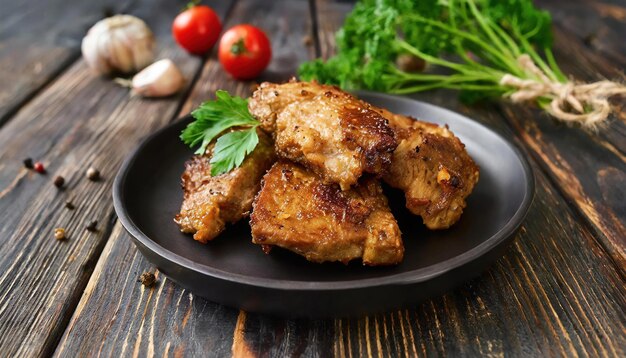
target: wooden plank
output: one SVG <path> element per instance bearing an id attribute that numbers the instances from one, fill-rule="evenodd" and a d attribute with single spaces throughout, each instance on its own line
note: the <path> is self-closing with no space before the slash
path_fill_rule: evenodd
<path id="1" fill-rule="evenodd" d="M 136 270 L 135 277 L 150 267 L 129 243 L 128 235 L 116 224 L 111 240 L 99 264 L 57 353 L 75 352 L 115 354 L 124 343 L 140 355 L 169 355 L 176 350 L 186 355 L 206 354 L 204 345 L 209 345 L 213 355 L 260 356 L 371 356 L 502 355 L 528 356 L 547 355 L 624 355 L 625 340 L 624 331 L 626 296 L 623 278 L 593 236 L 555 190 L 552 184 L 534 165 L 538 178 L 538 193 L 527 220 L 514 244 L 503 258 L 485 274 L 454 291 L 405 310 L 354 319 L 306 320 L 287 320 L 220 308 L 196 296 L 191 310 L 184 291 L 166 279 L 152 290 L 152 299 L 136 299 L 146 290 L 131 279 L 108 278 L 107 273 Z M 514 135 L 501 117 L 492 108 L 469 108 L 456 103 L 451 92 L 435 92 L 419 96 L 424 100 L 453 108 L 487 123 L 511 139 Z M 218 66 L 209 61 L 183 113 L 220 87 L 243 93 L 249 90 L 245 84 L 224 81 Z M 319 31 L 333 31 L 339 23 L 322 23 L 333 13 L 338 20 L 345 5 L 317 1 Z M 191 313 L 183 330 L 161 325 L 168 314 L 177 310 Z M 231 328 L 230 334 L 213 336 L 209 327 L 213 323 L 223 330 Z M 114 302 L 128 312 L 140 312 L 136 314 L 121 314 L 109 306 Z M 179 327 L 185 316 L 174 312 L 173 327 Z M 169 298 L 184 297 L 180 304 L 164 304 Z M 98 322 L 114 322 L 104 329 Z M 320 42 L 321 53 L 329 43 Z M 320 34 L 319 39 L 331 39 Z"/>
<path id="2" fill-rule="evenodd" d="M 624 97 L 613 100 L 616 110 L 609 125 L 603 127 L 596 133 L 590 133 L 577 129 L 567 129 L 536 111 L 522 106 L 503 106 L 503 112 L 546 171 L 566 196 L 592 226 L 603 245 L 622 269 L 626 271 L 626 209 L 623 205 L 625 195 L 621 183 L 626 180 L 626 116 L 623 111 L 626 101 Z M 623 82 L 626 47 L 622 39 L 626 26 L 626 4 L 623 0 L 603 1 L 563 1 L 541 0 L 537 5 L 550 11 L 555 23 L 555 55 L 564 72 L 579 80 L 591 82 L 607 78 Z M 528 118 L 536 119 L 529 122 Z"/>
<path id="3" fill-rule="evenodd" d="M 159 277 L 159 285 L 152 289 L 145 289 L 135 281 L 142 272 L 150 269 L 150 265 L 136 250 L 127 233 L 116 223 L 110 239 L 55 353 L 58 356 L 74 355 L 85 356 L 100 354 L 111 356 L 123 356 L 132 353 L 140 356 L 155 355 L 193 356 L 210 354 L 219 356 L 227 354 L 233 349 L 245 352 L 245 341 L 236 338 L 244 334 L 232 335 L 241 325 L 238 311 L 214 304 L 187 292 L 163 277 Z M 314 49 L 304 38 L 311 35 L 311 24 L 309 20 L 309 4 L 305 1 L 238 1 L 225 24 L 224 28 L 241 23 L 250 23 L 267 31 L 272 42 L 273 58 L 269 67 L 258 80 L 284 81 L 293 75 L 298 64 L 312 56 Z M 180 111 L 181 116 L 187 114 L 194 107 L 213 96 L 216 89 L 225 89 L 243 96 L 249 96 L 253 83 L 233 81 L 222 69 L 213 55 L 205 65 L 190 95 Z"/>
<path id="4" fill-rule="evenodd" d="M 166 99 L 150 100 L 129 97 L 128 91 L 108 80 L 93 77 L 82 60 L 75 63 L 0 130 L 0 220 L 3 224 L 0 230 L 0 351 L 7 356 L 49 355 L 53 351 L 70 318 L 111 231 L 114 217 L 110 194 L 113 177 L 126 154 L 136 145 L 137 140 L 170 121 L 179 109 L 183 94 Z M 187 55 L 175 45 L 171 36 L 171 21 L 183 4 L 164 0 L 136 5 L 129 12 L 146 20 L 156 35 L 160 58 L 169 57 L 177 63 L 187 78 L 192 78 L 201 68 L 201 59 Z M 21 160 L 27 155 L 46 164 L 48 174 L 44 176 L 22 168 Z M 98 182 L 91 182 L 85 179 L 84 170 L 91 165 L 99 168 L 104 177 Z M 52 234 L 55 227 L 67 228 L 69 239 L 63 243 L 55 240 Z M 56 175 L 63 175 L 67 182 L 65 190 L 59 191 L 51 183 Z M 84 230 L 87 222 L 94 219 L 99 221 L 97 234 Z M 215 1 L 214 5 L 222 15 L 227 11 L 228 3 Z M 64 208 L 64 201 L 70 198 L 77 208 L 71 211 Z"/>
<path id="5" fill-rule="evenodd" d="M 38 1 L 34 0 L 20 1 L 1 0 L 0 5 L 0 76 L 0 126 L 5 122 L 17 111 L 19 107 L 53 79 L 64 69 L 77 59 L 80 53 L 80 42 L 89 27 L 99 19 L 110 13 L 126 12 L 132 0 L 99 0 L 95 1 L 59 0 Z"/>
<path id="6" fill-rule="evenodd" d="M 626 0 L 594 0 L 590 1 L 578 0 L 563 1 L 553 0 L 542 0 L 537 2 L 538 6 L 549 11 L 557 25 L 578 38 L 586 47 L 588 51 L 596 52 L 606 57 L 612 62 L 623 67 L 626 63 L 626 45 L 623 40 L 623 35 L 626 31 Z"/>
<path id="7" fill-rule="evenodd" d="M 626 104 L 626 98 L 615 98 L 616 112 L 609 123 L 595 132 L 590 132 L 577 128 L 568 128 L 561 123 L 557 123 L 537 110 L 523 105 L 502 105 L 502 111 L 518 134 L 529 148 L 542 167 L 570 201 L 593 227 L 606 250 L 610 253 L 618 265 L 626 272 L 626 208 L 623 204 L 626 193 L 620 183 L 626 182 L 626 116 L 622 110 Z M 607 78 L 619 80 L 623 78 L 622 68 L 609 61 L 605 57 L 589 51 L 570 34 L 557 28 L 555 32 L 555 55 L 564 72 L 580 80 L 592 82 Z"/>
<path id="8" fill-rule="evenodd" d="M 56 356 L 71 356 L 82 357 L 99 355 L 115 357 L 138 356 L 193 356 L 193 352 L 229 352 L 232 345 L 232 335 L 237 317 L 237 310 L 219 305 L 197 297 L 171 282 L 152 268 L 150 263 L 138 252 L 119 222 L 114 228 L 97 265 L 64 336 L 55 353 Z M 152 288 L 146 288 L 136 280 L 144 272 L 156 272 L 157 282 Z"/>
<path id="9" fill-rule="evenodd" d="M 320 52 L 319 57 L 326 59 L 334 55 L 336 47 L 335 34 L 338 29 L 353 6 L 352 2 L 318 1 L 313 1 L 316 12 L 315 16 L 317 32 L 316 38 L 319 44 Z"/>

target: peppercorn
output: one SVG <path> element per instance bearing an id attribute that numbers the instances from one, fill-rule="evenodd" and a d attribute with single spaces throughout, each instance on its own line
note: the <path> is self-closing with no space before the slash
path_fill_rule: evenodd
<path id="1" fill-rule="evenodd" d="M 156 282 L 156 278 L 154 274 L 150 272 L 145 272 L 140 276 L 139 281 L 140 282 L 146 287 L 151 287 Z"/>
<path id="2" fill-rule="evenodd" d="M 98 181 L 100 178 L 100 172 L 96 169 L 93 167 L 89 167 L 86 172 L 86 175 L 89 180 L 94 181 Z"/>
<path id="3" fill-rule="evenodd" d="M 97 230 L 97 226 L 98 222 L 97 220 L 93 220 L 89 222 L 85 228 L 88 231 L 92 232 L 96 232 Z"/>
<path id="4" fill-rule="evenodd" d="M 34 170 L 41 174 L 45 174 L 46 172 L 46 170 L 43 164 L 44 163 L 38 162 L 37 161 L 34 165 Z"/>
<path id="5" fill-rule="evenodd" d="M 61 176 L 56 176 L 54 180 L 54 185 L 58 188 L 62 188 L 65 182 L 65 179 Z"/>
<path id="6" fill-rule="evenodd" d="M 33 162 L 31 158 L 27 158 L 23 160 L 23 165 L 28 169 L 33 169 Z"/>
<path id="7" fill-rule="evenodd" d="M 75 208 L 74 204 L 69 200 L 68 199 L 65 203 L 65 207 L 70 210 L 74 210 Z"/>
<path id="8" fill-rule="evenodd" d="M 60 240 L 65 240 L 66 238 L 66 233 L 64 228 L 56 228 L 55 227 L 54 232 L 55 239 Z"/>

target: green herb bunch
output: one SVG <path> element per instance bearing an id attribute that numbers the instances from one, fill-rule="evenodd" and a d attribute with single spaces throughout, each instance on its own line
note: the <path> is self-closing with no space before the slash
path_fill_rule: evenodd
<path id="1" fill-rule="evenodd" d="M 564 120 L 593 124 L 606 118 L 606 97 L 626 91 L 622 85 L 607 81 L 586 85 L 570 83 L 558 67 L 552 52 L 551 16 L 548 12 L 537 9 L 530 0 L 362 0 L 355 7 L 336 36 L 337 55 L 327 61 L 317 60 L 303 64 L 299 70 L 300 78 L 307 80 L 315 79 L 323 83 L 336 84 L 346 89 L 365 89 L 404 94 L 439 88 L 462 90 L 463 99 L 470 100 L 486 97 L 511 97 L 515 102 L 534 101 L 550 113 Z M 418 57 L 430 64 L 446 68 L 446 73 L 418 73 L 403 70 L 395 64 L 400 55 Z"/>

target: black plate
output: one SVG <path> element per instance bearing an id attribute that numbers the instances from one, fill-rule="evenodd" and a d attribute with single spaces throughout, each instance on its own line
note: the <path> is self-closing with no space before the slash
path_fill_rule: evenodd
<path id="1" fill-rule="evenodd" d="M 442 293 L 479 274 L 500 255 L 521 224 L 534 195 L 534 178 L 528 163 L 515 147 L 493 131 L 459 114 L 428 104 L 404 98 L 372 93 L 360 93 L 360 97 L 376 105 L 436 123 L 447 124 L 466 145 L 468 152 L 481 168 L 480 178 L 461 220 L 449 230 L 435 232 L 425 229 L 419 217 L 410 215 L 404 207 L 404 198 L 401 192 L 386 187 L 392 209 L 399 223 L 405 246 L 404 262 L 395 267 L 364 267 L 356 261 L 348 265 L 338 263 L 314 264 L 293 253 L 278 249 L 266 256 L 258 246 L 251 243 L 250 229 L 246 220 L 230 227 L 210 244 L 203 245 L 180 232 L 173 219 L 181 204 L 180 176 L 185 162 L 193 153 L 180 142 L 179 133 L 190 120 L 184 119 L 159 131 L 145 140 L 125 162 L 116 178 L 113 189 L 115 209 L 122 223 L 132 236 L 139 250 L 166 275 L 184 287 L 213 301 L 251 311 L 293 316 L 344 316 L 375 312 L 414 304 L 423 299 Z"/>

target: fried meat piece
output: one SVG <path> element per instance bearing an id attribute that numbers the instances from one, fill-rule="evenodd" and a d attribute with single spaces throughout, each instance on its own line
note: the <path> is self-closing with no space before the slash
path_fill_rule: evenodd
<path id="1" fill-rule="evenodd" d="M 356 183 L 363 173 L 370 173 L 381 176 L 388 170 L 392 153 L 397 145 L 393 131 L 389 126 L 387 120 L 370 105 L 335 87 L 315 83 L 293 82 L 282 84 L 262 83 L 249 101 L 249 110 L 262 124 L 262 128 L 274 135 L 276 153 L 280 157 L 300 163 L 321 176 L 325 183 L 338 183 L 344 191 Z"/>
<path id="2" fill-rule="evenodd" d="M 404 249 L 399 228 L 389 208 L 380 184 L 376 179 L 369 176 L 362 178 L 359 184 L 343 192 L 337 184 L 326 184 L 314 173 L 297 164 L 285 161 L 278 161 L 263 178 L 263 185 L 254 202 L 251 222 L 253 242 L 262 245 L 265 250 L 272 246 L 278 246 L 295 252 L 314 262 L 337 261 L 345 263 L 361 257 L 364 265 L 390 265 L 400 263 L 403 257 Z"/>
<path id="3" fill-rule="evenodd" d="M 210 173 L 210 161 L 212 146 L 208 149 L 206 155 L 195 156 L 187 162 L 181 178 L 184 192 L 184 198 L 180 212 L 175 218 L 175 222 L 179 225 L 181 231 L 185 233 L 192 233 L 195 240 L 205 243 L 213 239 L 223 231 L 227 223 L 235 223 L 250 213 L 254 197 L 260 188 L 262 177 L 275 161 L 275 156 L 271 140 L 266 134 L 259 132 L 259 143 L 252 153 L 244 160 L 241 166 L 227 173 L 212 177 Z"/>
<path id="4" fill-rule="evenodd" d="M 393 155 L 390 169 L 384 180 L 388 184 L 405 192 L 406 206 L 413 214 L 421 216 L 425 225 L 430 229 L 446 229 L 458 221 L 466 205 L 465 199 L 472 191 L 479 178 L 479 168 L 468 154 L 463 143 L 446 127 L 441 127 L 435 124 L 419 121 L 409 117 L 390 113 L 384 109 L 380 112 L 385 116 L 396 133 L 399 143 Z"/>

